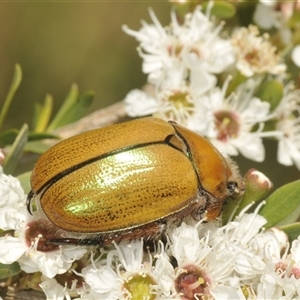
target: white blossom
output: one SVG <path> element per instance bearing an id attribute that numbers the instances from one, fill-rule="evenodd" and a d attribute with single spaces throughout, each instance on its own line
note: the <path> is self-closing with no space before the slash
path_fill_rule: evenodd
<path id="1" fill-rule="evenodd" d="M 192 14 L 187 14 L 182 25 L 178 23 L 174 10 L 171 14 L 171 23 L 167 28 L 162 26 L 152 10 L 149 11 L 153 24 L 150 25 L 143 21 L 142 28 L 138 31 L 131 30 L 127 26 L 123 26 L 123 30 L 128 34 L 134 36 L 140 44 L 139 48 L 139 53 L 143 60 L 143 71 L 148 74 L 151 83 L 156 84 L 158 80 L 162 80 L 167 75 L 163 75 L 164 71 L 175 66 L 182 65 L 184 69 L 190 70 L 195 69 L 201 69 L 205 72 L 213 74 L 222 72 L 234 62 L 234 54 L 230 42 L 219 37 L 218 35 L 222 25 L 215 27 L 208 17 L 201 12 L 200 7 L 197 7 Z"/>
<path id="2" fill-rule="evenodd" d="M 261 137 L 268 135 L 262 132 L 264 122 L 271 117 L 269 110 L 270 104 L 262 101 L 258 98 L 252 95 L 256 85 L 255 81 L 250 80 L 240 86 L 238 90 L 225 98 L 226 85 L 221 89 L 217 87 L 210 92 L 203 96 L 201 101 L 206 103 L 211 108 L 206 110 L 207 117 L 203 114 L 199 114 L 198 124 L 204 119 L 206 122 L 206 128 L 201 131 L 197 130 L 197 124 L 194 124 L 192 129 L 204 135 L 223 152 L 231 156 L 241 154 L 247 158 L 257 161 L 263 161 L 265 156 L 265 152 Z M 257 124 L 258 128 L 253 130 Z"/>
<path id="3" fill-rule="evenodd" d="M 27 211 L 25 204 L 26 199 L 25 194 L 21 187 L 19 182 L 15 177 L 4 175 L 0 165 L 0 192 L 1 212 L 3 217 L 1 227 L 4 230 L 14 230 L 14 237 L 8 234 L 0 237 L 0 262 L 6 264 L 10 264 L 16 261 L 19 262 L 21 269 L 28 273 L 39 272 L 50 278 L 54 277 L 57 274 L 65 273 L 71 266 L 74 261 L 82 257 L 86 252 L 85 247 L 65 246 L 60 246 L 57 250 L 45 252 L 37 250 L 39 241 L 42 236 L 31 237 L 29 241 L 28 231 L 31 226 L 35 226 L 32 218 Z"/>
<path id="4" fill-rule="evenodd" d="M 259 37 L 259 31 L 257 27 L 250 25 L 249 28 L 240 28 L 235 31 L 232 36 L 231 41 L 236 51 L 237 58 L 237 62 L 236 67 L 244 76 L 249 77 L 253 76 L 256 74 L 262 74 L 266 73 L 277 74 L 283 73 L 286 69 L 286 65 L 280 62 L 280 58 L 276 51 L 277 51 L 276 47 L 272 45 L 267 34 Z"/>

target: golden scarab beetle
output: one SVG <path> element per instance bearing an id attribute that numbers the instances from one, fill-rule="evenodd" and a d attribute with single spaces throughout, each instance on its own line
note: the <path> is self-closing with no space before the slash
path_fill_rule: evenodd
<path id="1" fill-rule="evenodd" d="M 155 118 L 143 118 L 90 131 L 62 141 L 48 150 L 40 157 L 33 170 L 31 178 L 32 191 L 28 195 L 28 208 L 33 207 L 45 217 L 54 228 L 58 228 L 59 235 L 49 240 L 49 243 L 66 243 L 107 245 L 113 240 L 118 241 L 146 236 L 150 237 L 156 235 L 169 220 L 180 220 L 188 215 L 199 220 L 203 218 L 208 221 L 216 218 L 220 213 L 225 200 L 229 197 L 243 193 L 244 185 L 235 165 L 227 159 L 205 138 L 172 121 L 168 122 Z"/>

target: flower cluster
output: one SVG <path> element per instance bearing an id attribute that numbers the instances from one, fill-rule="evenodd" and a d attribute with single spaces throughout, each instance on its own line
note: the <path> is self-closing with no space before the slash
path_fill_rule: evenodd
<path id="1" fill-rule="evenodd" d="M 43 238 L 43 234 L 39 232 L 41 229 L 38 224 L 34 224 L 35 222 L 29 214 L 26 207 L 26 196 L 22 188 L 18 179 L 4 174 L 0 165 L 0 210 L 1 218 L 0 229 L 9 233 L 0 238 L 0 262 L 4 264 L 9 264 L 18 261 L 22 270 L 28 273 L 40 272 L 48 277 L 52 277 L 58 274 L 65 273 L 72 265 L 74 261 L 82 257 L 85 253 L 86 249 L 73 246 L 68 246 L 60 247 L 54 251 L 44 252 L 38 250 L 38 246 L 39 240 Z"/>
<path id="2" fill-rule="evenodd" d="M 248 206 L 232 221 L 221 227 L 218 221 L 206 223 L 188 219 L 179 226 L 171 223 L 167 229 L 164 243 L 158 239 L 153 243 L 154 249 L 150 250 L 142 239 L 113 245 L 103 250 L 95 247 L 69 246 L 60 246 L 45 252 L 38 250 L 37 243 L 46 236 L 41 233 L 34 239 L 28 239 L 26 232 L 34 227 L 31 218 L 25 209 L 25 195 L 17 179 L 3 174 L 1 169 L 0 180 L 1 190 L 1 229 L 15 233 L 0 237 L 0 262 L 7 264 L 17 261 L 27 274 L 40 272 L 41 278 L 40 287 L 49 299 L 113 299 L 279 299 L 284 296 L 289 299 L 300 298 L 300 239 L 294 240 L 291 247 L 286 235 L 279 229 L 262 230 L 267 220 L 258 214 L 260 204 L 253 213 L 246 213 Z"/>
<path id="3" fill-rule="evenodd" d="M 204 13 L 199 6 L 193 12 L 186 14 L 183 21 L 179 21 L 174 10 L 171 14 L 171 24 L 164 28 L 160 23 L 151 9 L 150 14 L 153 24 L 143 22 L 140 31 L 131 30 L 126 26 L 122 27 L 126 33 L 136 38 L 139 43 L 138 52 L 143 60 L 142 70 L 148 75 L 148 81 L 143 90 L 136 89 L 128 93 L 124 101 L 128 115 L 135 117 L 152 115 L 168 120 L 174 120 L 205 136 L 225 153 L 231 156 L 241 154 L 249 159 L 261 162 L 265 157 L 263 138 L 271 138 L 279 141 L 278 160 L 282 165 L 296 165 L 300 170 L 300 121 L 299 116 L 300 102 L 299 91 L 291 85 L 284 58 L 272 43 L 268 33 L 261 34 L 257 26 L 225 28 L 223 22 L 218 22 L 211 16 L 212 2 Z M 290 3 L 288 15 L 286 12 L 288 4 L 280 6 L 282 11 L 275 10 L 275 5 L 267 5 L 270 1 L 256 5 L 255 22 L 262 28 L 266 28 L 262 10 L 277 11 L 269 28 L 275 26 L 283 30 L 296 7 Z M 300 61 L 296 46 L 292 54 L 296 66 Z M 276 96 L 273 95 L 275 87 L 279 87 Z"/>

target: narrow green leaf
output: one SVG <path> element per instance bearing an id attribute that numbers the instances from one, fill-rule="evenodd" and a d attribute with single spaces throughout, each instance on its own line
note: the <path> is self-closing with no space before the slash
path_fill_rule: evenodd
<path id="1" fill-rule="evenodd" d="M 50 133 L 43 133 L 45 132 L 41 133 L 32 132 L 30 133 L 29 133 L 28 137 L 28 141 L 38 141 L 46 139 L 58 139 L 61 138 L 57 135 Z"/>
<path id="2" fill-rule="evenodd" d="M 0 262 L 0 279 L 2 280 L 13 276 L 17 274 L 22 271 L 21 270 L 19 264 L 16 262 L 15 262 L 11 264 L 1 264 Z"/>
<path id="3" fill-rule="evenodd" d="M 2 108 L 0 112 L 0 130 L 2 126 L 4 121 L 7 114 L 13 98 L 21 82 L 22 78 L 22 71 L 20 65 L 16 64 L 15 66 L 15 70 L 12 82 Z"/>
<path id="4" fill-rule="evenodd" d="M 47 131 L 52 131 L 67 124 L 65 121 L 67 117 L 69 112 L 73 106 L 76 102 L 79 94 L 78 87 L 76 84 L 73 84 L 66 98 L 58 112 L 52 121 L 49 125 L 47 129 Z"/>
<path id="5" fill-rule="evenodd" d="M 32 126 L 33 129 L 36 128 L 38 121 L 39 117 L 42 107 L 41 103 L 37 102 L 35 103 L 34 104 L 34 113 L 33 117 Z"/>
<path id="6" fill-rule="evenodd" d="M 76 102 L 70 109 L 64 119 L 64 123 L 61 123 L 61 126 L 73 123 L 78 120 L 82 118 L 86 113 L 92 102 L 94 97 L 94 92 L 89 92 L 79 97 Z"/>
<path id="7" fill-rule="evenodd" d="M 46 131 L 51 115 L 53 106 L 53 99 L 51 95 L 49 94 L 47 94 L 45 98 L 45 100 L 43 106 L 37 107 L 35 117 L 35 122 L 34 131 L 38 133 L 40 133 Z"/>
<path id="8" fill-rule="evenodd" d="M 0 148 L 2 148 L 8 145 L 12 145 L 16 138 L 18 134 L 19 130 L 17 129 L 10 129 L 0 134 Z"/>
<path id="9" fill-rule="evenodd" d="M 278 189 L 266 199 L 266 204 L 260 211 L 260 215 L 264 216 L 268 221 L 265 227 L 268 228 L 273 226 L 285 219 L 290 215 L 297 209 L 300 204 L 300 179 L 291 183 L 285 185 Z"/>
<path id="10" fill-rule="evenodd" d="M 33 153 L 38 154 L 43 154 L 46 150 L 50 148 L 50 145 L 44 143 L 44 142 L 40 140 L 38 141 L 33 141 L 27 142 L 24 148 L 24 151 Z"/>
<path id="11" fill-rule="evenodd" d="M 30 183 L 31 171 L 27 172 L 26 172 L 19 175 L 17 177 L 20 181 L 22 187 L 25 193 L 28 194 L 30 192 L 31 188 Z"/>
<path id="12" fill-rule="evenodd" d="M 27 141 L 28 135 L 28 127 L 25 123 L 22 127 L 9 152 L 5 159 L 3 167 L 4 173 L 9 174 L 11 174 L 14 170 L 23 152 L 24 147 Z"/>
<path id="13" fill-rule="evenodd" d="M 290 242 L 297 239 L 300 235 L 300 224 L 298 221 L 297 223 L 293 223 L 288 225 L 282 226 L 279 228 L 282 230 L 288 235 Z"/>

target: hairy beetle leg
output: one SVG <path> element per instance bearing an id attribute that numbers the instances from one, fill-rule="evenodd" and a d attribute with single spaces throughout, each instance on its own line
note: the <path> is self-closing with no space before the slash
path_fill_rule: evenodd
<path id="1" fill-rule="evenodd" d="M 83 238 L 67 238 L 61 237 L 48 239 L 46 243 L 50 245 L 78 245 L 93 246 L 97 246 L 102 247 L 110 244 L 114 241 L 119 244 L 122 241 L 129 241 L 135 239 L 139 239 L 143 238 L 146 241 L 152 239 L 158 238 L 162 234 L 166 228 L 166 224 L 162 222 L 154 222 L 146 225 L 142 228 L 139 227 L 122 233 L 123 234 L 117 233 L 113 233 L 98 235 L 93 236 L 95 237 Z"/>

